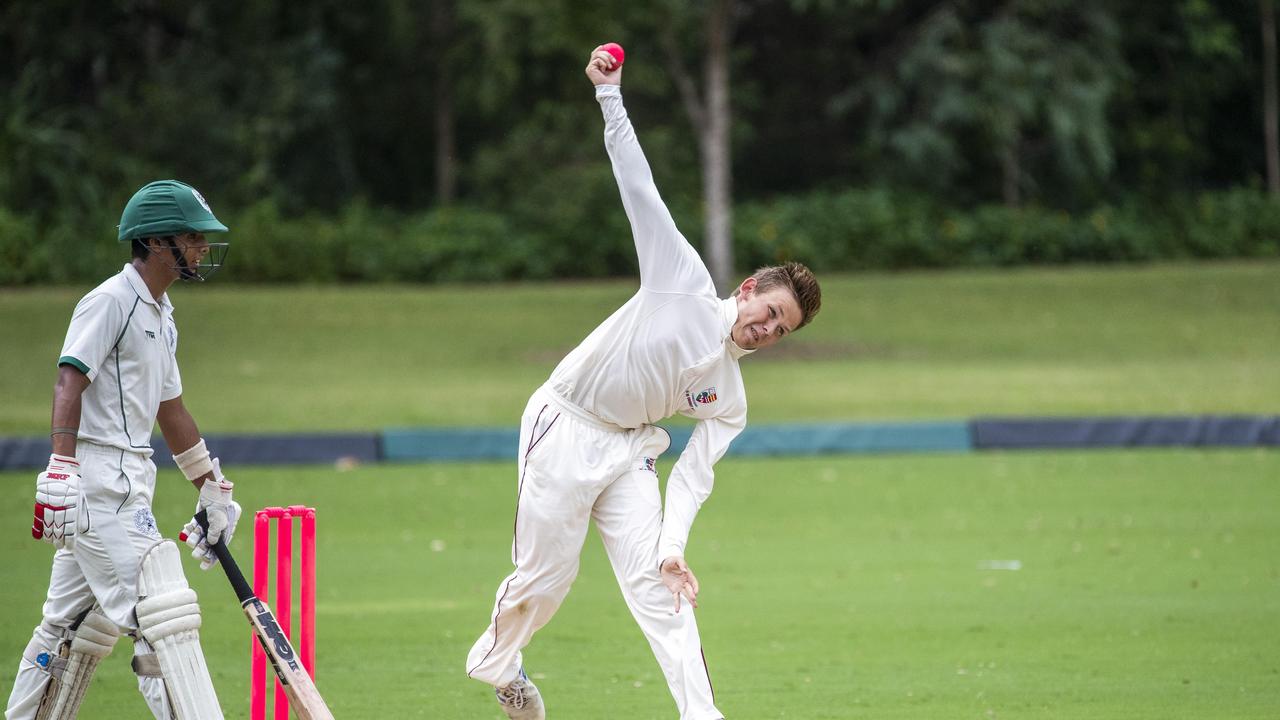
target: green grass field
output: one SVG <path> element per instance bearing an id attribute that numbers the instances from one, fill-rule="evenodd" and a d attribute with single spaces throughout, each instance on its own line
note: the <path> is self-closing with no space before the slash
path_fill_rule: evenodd
<path id="1" fill-rule="evenodd" d="M 721 709 L 731 718 L 1275 718 L 1280 701 L 1280 454 L 1255 451 L 1210 452 L 1162 451 L 724 461 L 717 490 L 695 526 L 690 559 L 703 584 L 699 622 Z M 323 469 L 239 470 L 237 494 L 247 507 L 297 501 L 319 506 L 319 684 L 338 717 L 499 718 L 488 691 L 461 673 L 466 650 L 485 625 L 497 584 L 508 571 L 515 470 L 503 464 L 367 467 L 344 473 Z M 580 578 L 557 618 L 537 636 L 525 658 L 557 719 L 673 718 L 673 705 L 646 644 L 625 609 L 595 534 L 588 537 Z M 8 474 L 0 498 L 13 532 L 5 533 L 0 644 L 14 661 L 38 615 L 50 551 L 17 531 L 30 510 L 27 474 Z M 186 564 L 205 611 L 203 640 L 228 717 L 247 716 L 248 631 L 225 579 Z M 82 718 L 144 717 L 124 652 L 117 650 L 95 680 Z M 176 471 L 164 469 L 157 510 L 163 529 L 174 532 L 192 503 Z M 233 544 L 247 566 L 250 556 L 247 532 Z M 1021 570 L 988 570 L 989 563 L 1014 560 Z"/>
<path id="2" fill-rule="evenodd" d="M 694 527 L 688 558 L 702 581 L 700 624 L 719 703 L 731 720 L 854 718 L 1276 718 L 1280 708 L 1280 452 L 1255 450 L 1145 451 L 729 459 L 719 464 L 717 488 Z M 773 353 L 744 360 L 754 423 L 833 419 L 960 418 L 983 414 L 1277 413 L 1280 406 L 1280 262 L 832 277 L 824 280 L 825 308 L 815 323 Z M 424 425 L 514 425 L 529 394 L 563 354 L 634 290 L 631 282 L 451 287 L 260 288 L 214 283 L 176 289 L 186 402 L 207 432 L 358 430 Z M 463 676 L 465 652 L 485 624 L 509 558 L 516 469 L 513 463 L 226 469 L 245 508 L 304 502 L 319 507 L 319 686 L 339 718 L 499 718 L 488 690 Z M 673 718 L 674 706 L 646 644 L 625 609 L 596 536 L 588 536 L 580 577 L 559 616 L 537 636 L 526 658 L 556 720 Z M 56 357 L 72 306 L 86 288 L 0 290 L 0 321 L 8 338 L 0 358 L 0 436 L 46 433 Z M 10 531 L 0 535 L 0 657 L 10 657 L 0 688 L 6 698 L 17 658 L 39 616 L 52 551 L 27 537 L 33 473 L 0 473 L 0 507 Z M 247 717 L 249 633 L 225 579 L 185 564 L 204 609 L 203 641 L 227 717 Z M 96 676 L 82 718 L 145 717 L 128 665 L 127 641 Z M 162 468 L 155 513 L 171 537 L 190 514 L 194 496 L 171 464 Z M 232 547 L 248 568 L 251 541 L 247 523 Z"/>
<path id="3" fill-rule="evenodd" d="M 1264 263 L 839 276 L 824 278 L 824 308 L 816 321 L 782 346 L 744 361 L 753 423 L 824 419 L 961 418 L 979 414 L 1271 413 L 1280 403 L 1280 262 Z M 259 288 L 217 283 L 175 288 L 186 403 L 207 431 L 374 430 L 389 426 L 514 424 L 531 390 L 543 381 L 560 358 L 635 290 L 632 281 L 501 286 Z M 0 364 L 0 435 L 46 433 L 56 361 L 75 300 L 89 288 L 0 290 L 0 326 L 11 330 Z"/>

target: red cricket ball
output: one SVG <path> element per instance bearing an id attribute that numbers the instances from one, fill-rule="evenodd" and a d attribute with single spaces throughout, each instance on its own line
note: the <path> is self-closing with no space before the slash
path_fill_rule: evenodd
<path id="1" fill-rule="evenodd" d="M 597 49 L 603 50 L 611 54 L 617 62 L 618 66 L 624 65 L 625 59 L 625 51 L 619 44 L 611 42 L 602 45 Z"/>

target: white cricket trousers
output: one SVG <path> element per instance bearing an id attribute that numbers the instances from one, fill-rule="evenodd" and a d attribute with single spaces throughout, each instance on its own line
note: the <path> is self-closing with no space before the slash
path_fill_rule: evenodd
<path id="1" fill-rule="evenodd" d="M 161 538 L 151 510 L 156 474 L 154 463 L 144 456 L 80 440 L 76 447 L 85 502 L 80 511 L 89 513 L 89 528 L 77 536 L 73 549 L 56 549 L 41 623 L 36 628 L 20 662 L 5 714 L 6 720 L 26 720 L 34 717 L 50 677 L 41 655 L 56 656 L 59 644 L 73 623 L 80 619 L 96 602 L 106 616 L 126 633 L 134 633 L 134 655 L 150 655 L 154 650 L 138 635 L 134 609 L 138 599 L 137 577 L 142 554 Z M 156 718 L 171 717 L 163 681 L 160 677 L 138 677 L 138 687 Z"/>
<path id="2" fill-rule="evenodd" d="M 682 720 L 720 720 L 692 608 L 685 602 L 677 615 L 671 594 L 661 582 L 657 549 L 662 520 L 660 495 L 654 461 L 671 443 L 666 431 L 650 426 L 628 431 L 606 423 L 568 403 L 545 386 L 534 393 L 524 413 L 521 426 L 519 480 L 512 555 L 515 570 L 499 585 L 490 624 L 468 653 L 467 675 L 500 688 L 516 679 L 522 662 L 521 652 L 536 631 L 549 622 L 565 598 L 578 571 L 581 550 L 590 520 L 594 519 L 628 608 L 644 633 L 665 676 Z"/>

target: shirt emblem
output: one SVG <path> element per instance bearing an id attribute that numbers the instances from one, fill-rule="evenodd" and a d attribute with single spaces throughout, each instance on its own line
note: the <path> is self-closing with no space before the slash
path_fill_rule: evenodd
<path id="1" fill-rule="evenodd" d="M 155 339 L 156 336 L 154 332 L 149 330 L 144 330 L 144 331 L 146 335 L 149 339 Z"/>
<path id="2" fill-rule="evenodd" d="M 656 474 L 656 460 L 652 457 L 643 457 L 641 460 L 641 464 L 638 469 L 642 471 L 652 472 Z"/>
<path id="3" fill-rule="evenodd" d="M 695 394 L 686 390 L 686 401 L 691 409 L 696 409 L 697 405 L 708 405 L 717 401 L 716 387 L 710 387 Z"/>

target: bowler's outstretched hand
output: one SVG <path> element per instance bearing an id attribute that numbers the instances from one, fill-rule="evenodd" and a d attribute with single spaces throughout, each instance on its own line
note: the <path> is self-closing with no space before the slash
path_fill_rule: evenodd
<path id="1" fill-rule="evenodd" d="M 603 49 L 604 45 L 593 50 L 585 70 L 587 76 L 594 85 L 610 84 L 621 85 L 622 64 L 609 52 Z"/>
<path id="2" fill-rule="evenodd" d="M 682 557 L 672 556 L 663 561 L 660 569 L 662 582 L 672 594 L 676 614 L 680 611 L 682 597 L 688 601 L 692 607 L 697 608 L 696 598 L 699 590 L 698 582 L 695 576 Z"/>

